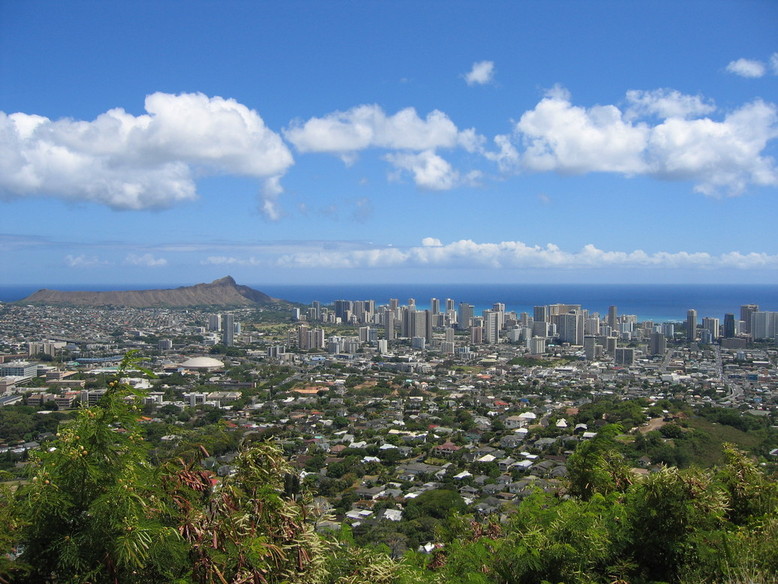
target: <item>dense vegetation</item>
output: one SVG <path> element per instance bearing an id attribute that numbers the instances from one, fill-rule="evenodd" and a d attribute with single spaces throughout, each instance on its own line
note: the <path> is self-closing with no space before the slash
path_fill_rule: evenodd
<path id="1" fill-rule="evenodd" d="M 516 506 L 488 516 L 472 516 L 457 491 L 445 488 L 428 491 L 406 504 L 403 524 L 384 523 L 328 532 L 318 529 L 329 518 L 317 510 L 311 494 L 288 465 L 280 447 L 269 441 L 222 443 L 194 428 L 172 456 L 156 457 L 143 437 L 137 392 L 115 381 L 97 406 L 82 409 L 60 426 L 55 439 L 29 457 L 29 480 L 2 488 L 0 499 L 0 582 L 40 583 L 231 582 L 352 584 L 429 582 L 471 584 L 709 582 L 775 582 L 778 571 L 778 483 L 747 456 L 732 446 L 725 446 L 722 464 L 707 469 L 668 467 L 639 479 L 631 471 L 617 422 L 601 427 L 595 439 L 582 442 L 568 460 L 568 487 L 562 494 L 533 493 Z M 582 410 L 581 419 L 630 423 L 645 415 L 632 404 L 597 404 Z M 699 430 L 674 424 L 635 439 L 649 454 L 656 434 L 681 445 Z M 204 465 L 213 448 L 233 449 L 240 448 L 229 475 L 220 478 Z M 356 455 L 330 466 L 329 480 L 344 480 Z M 32 419 L 4 420 L 17 426 L 20 435 L 36 429 Z M 430 554 L 415 552 L 417 543 L 436 542 Z M 726 425 L 726 412 L 711 411 L 709 419 Z"/>

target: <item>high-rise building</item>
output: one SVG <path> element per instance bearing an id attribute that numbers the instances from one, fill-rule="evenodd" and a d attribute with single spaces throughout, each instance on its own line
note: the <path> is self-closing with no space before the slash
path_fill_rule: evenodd
<path id="1" fill-rule="evenodd" d="M 751 314 L 751 334 L 753 339 L 769 340 L 768 339 L 778 340 L 778 312 L 757 311 Z"/>
<path id="2" fill-rule="evenodd" d="M 716 340 L 719 336 L 719 332 L 720 322 L 718 318 L 704 317 L 702 323 L 702 328 L 710 332 L 711 339 Z"/>
<path id="3" fill-rule="evenodd" d="M 583 342 L 584 352 L 585 359 L 590 360 L 594 360 L 596 356 L 597 352 L 597 337 L 590 335 L 586 335 Z"/>
<path id="4" fill-rule="evenodd" d="M 535 323 L 536 322 L 549 322 L 549 313 L 548 306 L 535 306 L 533 313 Z"/>
<path id="5" fill-rule="evenodd" d="M 224 314 L 222 325 L 223 330 L 222 333 L 222 341 L 224 345 L 229 347 L 234 345 L 234 317 L 231 313 Z"/>
<path id="6" fill-rule="evenodd" d="M 453 311 L 456 309 L 455 302 L 452 298 L 447 298 L 445 302 L 446 310 L 446 312 Z"/>
<path id="7" fill-rule="evenodd" d="M 440 302 L 438 298 L 431 298 L 430 303 L 430 310 L 433 315 L 437 315 L 440 311 Z"/>
<path id="8" fill-rule="evenodd" d="M 221 330 L 222 322 L 222 318 L 220 314 L 213 314 L 209 316 L 208 325 L 208 330 L 211 331 L 217 332 Z"/>
<path id="9" fill-rule="evenodd" d="M 574 310 L 567 313 L 558 315 L 554 317 L 554 321 L 557 327 L 557 335 L 560 341 L 569 343 L 575 345 L 583 345 L 584 335 L 584 316 L 580 311 Z"/>
<path id="10" fill-rule="evenodd" d="M 626 365 L 630 365 L 634 364 L 635 350 L 634 348 L 616 348 L 615 351 L 614 360 L 615 364 Z"/>
<path id="11" fill-rule="evenodd" d="M 617 330 L 618 318 L 618 313 L 617 306 L 611 305 L 608 310 L 608 316 L 607 321 L 612 330 Z"/>
<path id="12" fill-rule="evenodd" d="M 686 326 L 687 330 L 687 340 L 694 341 L 697 337 L 697 311 L 694 309 L 689 309 L 687 312 Z"/>
<path id="13" fill-rule="evenodd" d="M 759 311 L 759 306 L 755 304 L 749 304 L 745 305 L 741 305 L 740 310 L 740 320 L 743 321 L 743 333 L 748 334 L 752 333 L 751 325 L 752 327 L 752 316 L 754 313 Z"/>
<path id="14" fill-rule="evenodd" d="M 650 355 L 664 355 L 667 347 L 665 335 L 661 333 L 655 332 L 650 335 L 649 349 Z"/>
<path id="15" fill-rule="evenodd" d="M 342 322 L 348 322 L 350 318 L 352 310 L 352 302 L 348 300 L 336 300 L 334 304 L 335 316 L 336 318 L 340 318 Z"/>
<path id="16" fill-rule="evenodd" d="M 533 337 L 530 342 L 530 351 L 532 355 L 543 355 L 546 351 L 546 339 L 541 337 Z"/>
<path id="17" fill-rule="evenodd" d="M 384 334 L 384 338 L 388 341 L 395 340 L 395 321 L 394 312 L 389 308 L 385 309 L 383 314 Z"/>
<path id="18" fill-rule="evenodd" d="M 486 310 L 484 313 L 484 342 L 490 344 L 494 344 L 499 341 L 500 321 L 500 315 L 504 313 L 492 310 Z"/>
<path id="19" fill-rule="evenodd" d="M 474 306 L 470 304 L 464 303 L 459 303 L 458 326 L 459 329 L 466 329 L 471 326 L 474 313 Z"/>
<path id="20" fill-rule="evenodd" d="M 736 328 L 734 314 L 728 313 L 724 315 L 724 338 L 734 338 L 736 334 Z"/>

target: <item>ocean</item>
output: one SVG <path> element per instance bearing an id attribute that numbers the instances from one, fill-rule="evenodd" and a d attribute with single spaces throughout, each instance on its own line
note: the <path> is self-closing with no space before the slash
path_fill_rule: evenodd
<path id="1" fill-rule="evenodd" d="M 590 311 L 606 315 L 610 305 L 617 306 L 619 314 L 636 314 L 641 321 L 650 320 L 657 322 L 685 321 L 687 309 L 697 309 L 699 319 L 708 316 L 723 319 L 724 313 L 732 313 L 739 319 L 741 304 L 756 304 L 764 311 L 778 311 L 778 285 L 628 285 L 556 284 L 552 285 L 532 284 L 510 285 L 504 284 L 399 284 L 282 285 L 246 284 L 276 298 L 304 304 L 318 301 L 326 305 L 338 300 L 375 300 L 377 305 L 387 304 L 390 298 L 398 298 L 401 305 L 414 298 L 419 309 L 429 308 L 430 298 L 438 298 L 444 308 L 446 298 L 452 298 L 457 306 L 461 302 L 473 304 L 477 315 L 497 302 L 505 303 L 507 311 L 532 313 L 534 306 L 558 303 L 579 304 Z M 0 301 L 10 302 L 19 300 L 44 287 L 66 290 L 82 289 L 86 287 L 59 287 L 51 285 L 35 286 L 0 286 Z M 163 285 L 146 285 L 121 288 L 136 289 L 171 288 Z M 116 290 L 117 286 L 89 287 L 92 290 Z"/>

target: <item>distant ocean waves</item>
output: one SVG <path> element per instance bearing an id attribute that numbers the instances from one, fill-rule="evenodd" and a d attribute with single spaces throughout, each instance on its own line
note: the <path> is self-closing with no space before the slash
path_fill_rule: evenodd
<path id="1" fill-rule="evenodd" d="M 687 309 L 696 308 L 699 318 L 708 316 L 723 319 L 724 313 L 733 313 L 738 319 L 740 306 L 744 304 L 758 304 L 762 310 L 778 311 L 778 285 L 556 285 L 456 284 L 290 285 L 248 284 L 252 287 L 280 299 L 306 304 L 318 301 L 326 305 L 338 300 L 375 300 L 377 305 L 387 304 L 390 298 L 397 298 L 402 306 L 414 297 L 418 308 L 429 308 L 430 298 L 438 298 L 443 309 L 447 298 L 452 299 L 457 307 L 460 302 L 474 304 L 476 314 L 498 302 L 505 304 L 508 311 L 527 312 L 531 314 L 534 306 L 558 303 L 579 304 L 585 309 L 605 315 L 611 305 L 617 306 L 619 314 L 636 314 L 640 320 L 652 320 L 657 322 L 685 320 Z M 64 290 L 116 290 L 117 286 L 57 286 L 48 284 L 36 286 L 0 286 L 0 301 L 11 302 L 21 300 L 43 287 Z M 137 285 L 121 289 L 156 289 L 174 287 L 167 285 Z"/>

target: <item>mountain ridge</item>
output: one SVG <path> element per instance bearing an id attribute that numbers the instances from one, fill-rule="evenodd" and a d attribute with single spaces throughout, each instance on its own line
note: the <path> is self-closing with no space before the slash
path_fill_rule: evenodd
<path id="1" fill-rule="evenodd" d="M 238 285 L 232 277 L 228 275 L 212 282 L 167 289 L 134 290 L 128 291 L 65 291 L 42 289 L 19 301 L 20 304 L 61 305 L 92 307 L 107 306 L 142 308 L 164 307 L 177 308 L 200 306 L 248 306 L 287 303 L 283 300 L 274 298 L 260 291 L 244 285 Z"/>

